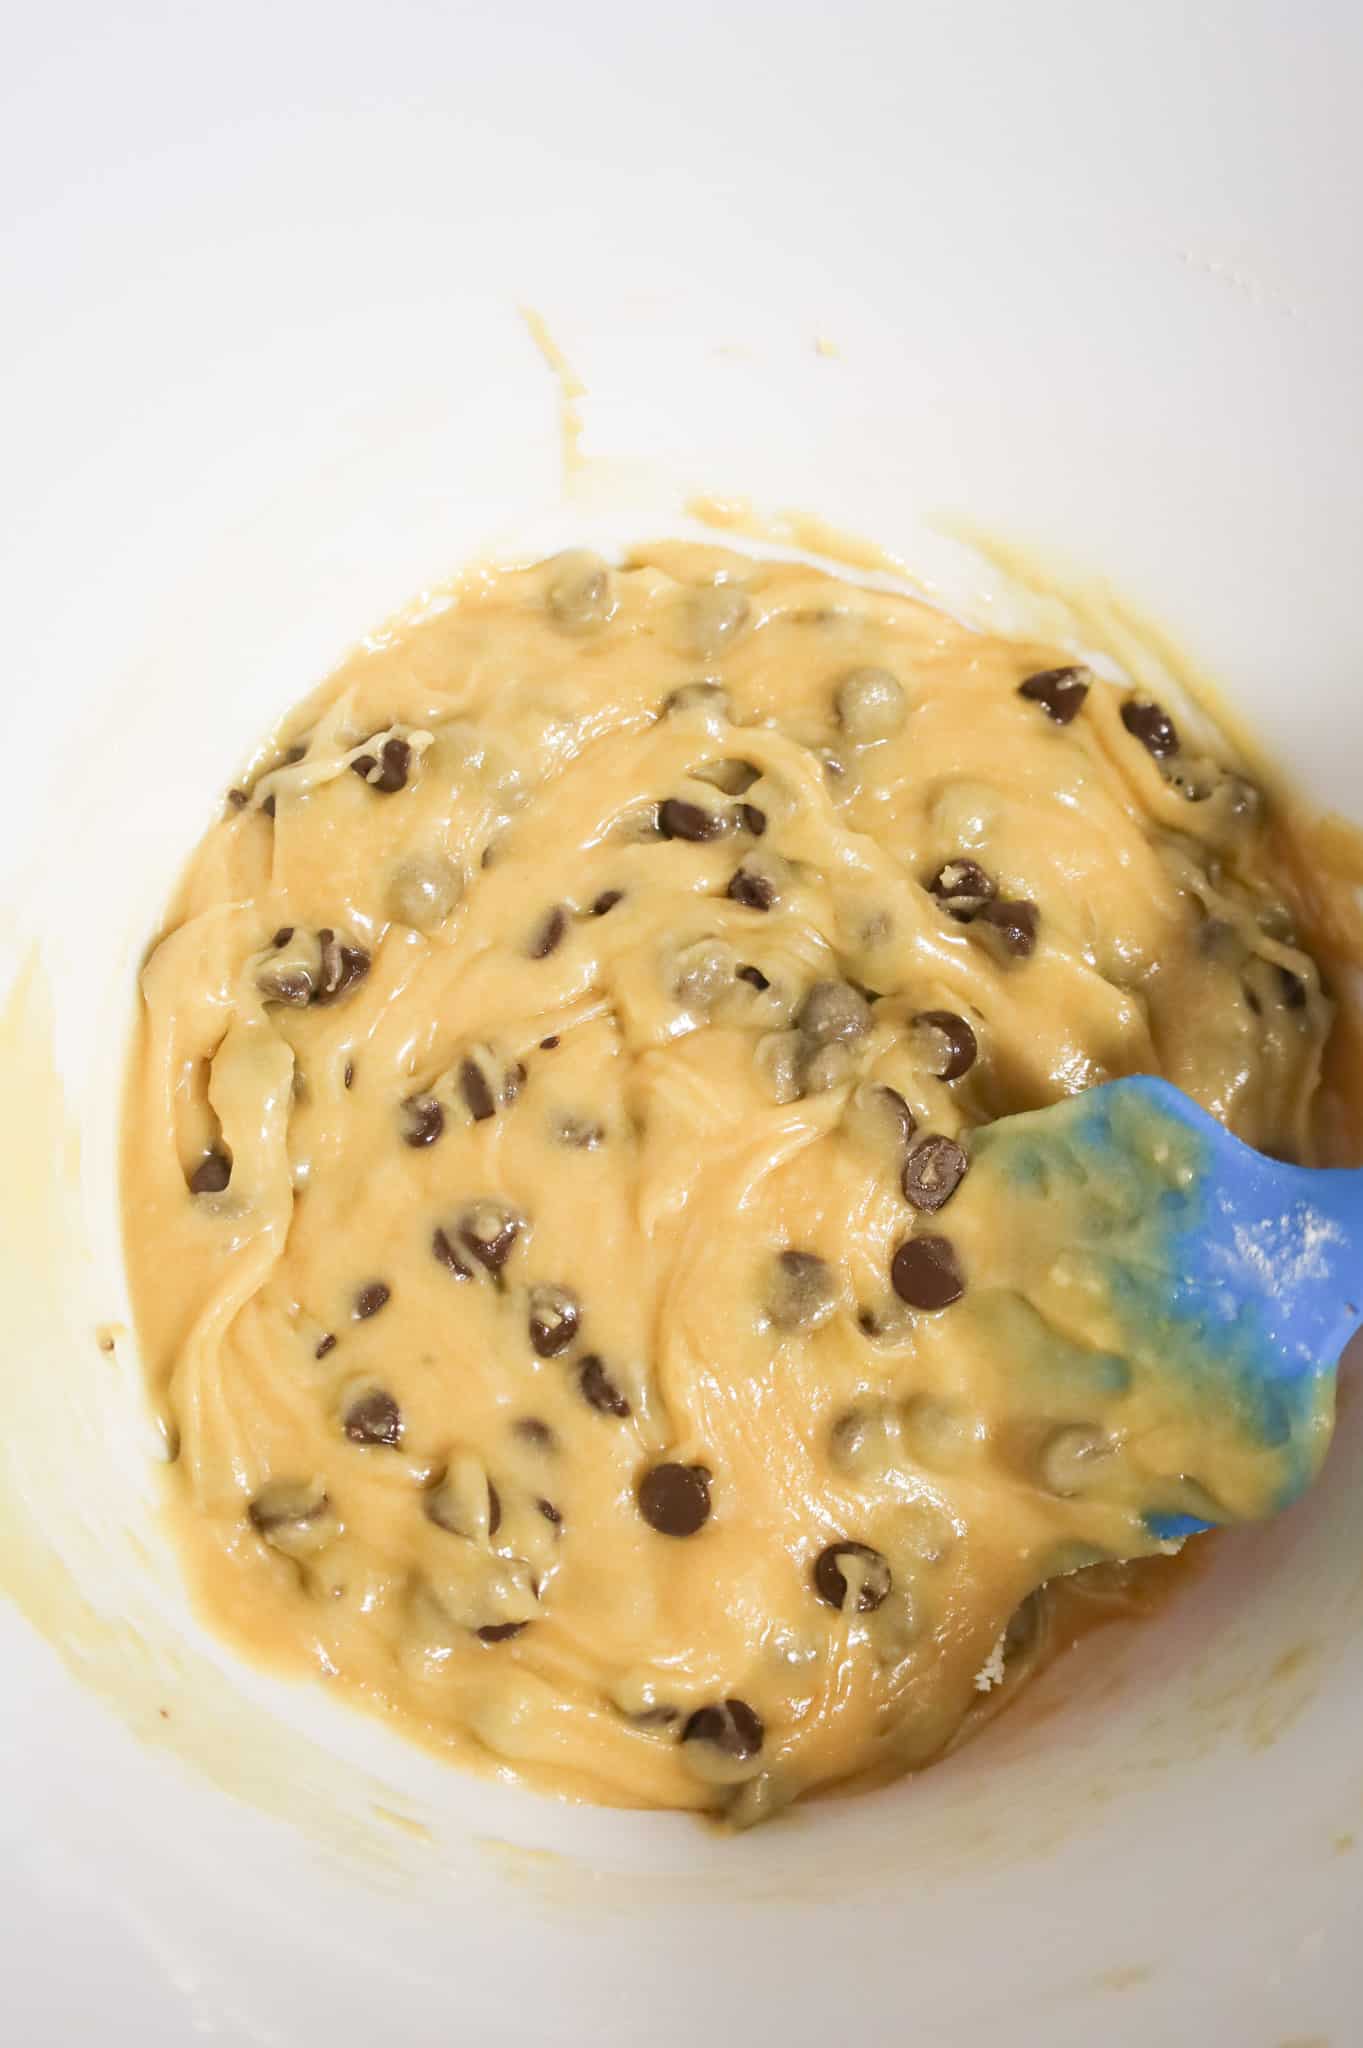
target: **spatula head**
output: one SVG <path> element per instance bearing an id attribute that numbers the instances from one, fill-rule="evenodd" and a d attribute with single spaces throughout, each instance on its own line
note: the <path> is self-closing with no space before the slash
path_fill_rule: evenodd
<path id="1" fill-rule="evenodd" d="M 1048 1344 L 1058 1362 L 1074 1351 L 1112 1361 L 1103 1421 L 1113 1450 L 1088 1475 L 1085 1493 L 1136 1509 L 1149 1537 L 1168 1539 L 1218 1522 L 1267 1516 L 1294 1498 L 1319 1468 L 1333 1424 L 1334 1365 L 1359 1316 L 1358 1242 L 1352 1222 L 1360 1176 L 1291 1168 L 1251 1151 L 1167 1082 L 1138 1076 L 1106 1085 L 1040 1112 L 1002 1120 L 977 1134 L 969 1177 L 951 1216 L 955 1237 L 971 1273 L 1018 1301 L 1017 1327 L 1033 1332 L 1018 1371 L 1045 1375 Z"/>

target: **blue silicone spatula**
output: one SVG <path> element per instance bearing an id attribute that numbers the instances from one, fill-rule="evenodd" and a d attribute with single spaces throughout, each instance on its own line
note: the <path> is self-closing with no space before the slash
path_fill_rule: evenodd
<path id="1" fill-rule="evenodd" d="M 1112 1358 L 1114 1378 L 1107 1413 L 1135 1449 L 1140 1492 L 1133 1503 L 1151 1539 L 1177 1539 L 1220 1522 L 1258 1517 L 1289 1503 L 1314 1476 L 1328 1443 L 1333 1418 L 1335 1370 L 1346 1343 L 1363 1321 L 1363 1169 L 1306 1170 L 1256 1153 L 1164 1080 L 1143 1076 L 1108 1083 L 1045 1110 L 1001 1120 L 977 1133 L 960 1209 L 968 1227 L 987 1206 L 995 1251 L 1038 1312 L 1043 1338 L 1028 1369 L 1045 1375 L 1046 1341 L 1054 1334 L 1057 1358 L 1073 1356 L 1076 1331 L 1088 1357 Z"/>

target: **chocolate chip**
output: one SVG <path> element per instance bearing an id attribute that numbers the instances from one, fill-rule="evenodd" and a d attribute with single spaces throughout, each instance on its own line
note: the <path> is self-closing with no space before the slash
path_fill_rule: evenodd
<path id="1" fill-rule="evenodd" d="M 398 1402 L 384 1389 L 374 1389 L 362 1395 L 350 1405 L 344 1416 L 344 1430 L 347 1437 L 356 1444 L 371 1446 L 397 1446 L 403 1434 L 403 1422 Z"/>
<path id="2" fill-rule="evenodd" d="M 443 1133 L 445 1120 L 444 1109 L 435 1098 L 428 1096 L 408 1097 L 402 1105 L 405 1119 L 402 1135 L 404 1143 L 414 1148 L 426 1147 L 436 1142 Z"/>
<path id="3" fill-rule="evenodd" d="M 832 980 L 824 980 L 812 984 L 795 1020 L 806 1040 L 816 1047 L 838 1042 L 849 1042 L 864 1036 L 871 1027 L 870 1006 L 860 991 L 845 983 Z"/>
<path id="4" fill-rule="evenodd" d="M 498 1274 L 504 1267 L 520 1230 L 519 1220 L 507 1211 L 490 1204 L 483 1204 L 467 1215 L 460 1227 L 460 1241 L 489 1273 Z"/>
<path id="5" fill-rule="evenodd" d="M 315 1347 L 314 1356 L 319 1361 L 336 1348 L 337 1338 L 333 1333 L 326 1333 L 318 1341 Z"/>
<path id="6" fill-rule="evenodd" d="M 532 939 L 529 949 L 529 957 L 538 960 L 548 958 L 561 944 L 567 929 L 567 914 L 562 906 L 554 906 L 545 916 Z"/>
<path id="7" fill-rule="evenodd" d="M 659 829 L 665 838 L 696 842 L 704 842 L 723 836 L 727 824 L 722 816 L 684 799 L 669 798 L 661 804 L 658 816 Z"/>
<path id="8" fill-rule="evenodd" d="M 767 818 L 765 812 L 751 803 L 742 803 L 737 806 L 736 817 L 740 828 L 755 837 L 762 837 L 767 829 Z"/>
<path id="9" fill-rule="evenodd" d="M 1040 919 L 1039 911 L 1034 904 L 1025 900 L 996 899 L 982 907 L 979 920 L 995 932 L 1005 951 L 1013 958 L 1029 957 L 1035 947 Z"/>
<path id="10" fill-rule="evenodd" d="M 547 1452 L 556 1450 L 557 1440 L 551 1426 L 540 1417 L 528 1416 L 519 1418 L 512 1424 L 513 1433 L 522 1441 L 536 1449 Z"/>
<path id="11" fill-rule="evenodd" d="M 757 911 L 768 912 L 775 902 L 777 893 L 775 886 L 768 878 L 740 867 L 730 880 L 726 894 L 732 900 Z"/>
<path id="12" fill-rule="evenodd" d="M 276 949 L 282 948 L 287 945 L 293 937 L 295 928 L 291 926 L 278 928 L 273 936 L 272 943 Z"/>
<path id="13" fill-rule="evenodd" d="M 552 1050 L 557 1048 L 560 1042 L 558 1035 L 550 1035 L 539 1042 L 541 1050 Z"/>
<path id="14" fill-rule="evenodd" d="M 730 1697 L 718 1703 L 701 1708 L 689 1717 L 682 1732 L 681 1742 L 701 1741 L 713 1746 L 726 1756 L 741 1761 L 755 1756 L 761 1750 L 765 1730 L 760 1716 L 742 1699 Z"/>
<path id="15" fill-rule="evenodd" d="M 749 964 L 738 967 L 736 978 L 747 983 L 760 993 L 771 988 L 771 982 L 756 966 Z"/>
<path id="16" fill-rule="evenodd" d="M 444 1229 L 438 1227 L 433 1234 L 431 1245 L 433 1256 L 457 1278 L 467 1281 L 473 1277 L 471 1270 Z"/>
<path id="17" fill-rule="evenodd" d="M 520 1634 L 528 1624 L 518 1621 L 498 1624 L 485 1625 L 477 1629 L 478 1638 L 486 1643 L 495 1643 L 508 1640 Z"/>
<path id="18" fill-rule="evenodd" d="M 393 736 L 383 743 L 378 760 L 370 753 L 362 754 L 351 762 L 352 769 L 373 789 L 380 793 L 394 793 L 405 786 L 410 765 L 412 749 L 404 738 Z"/>
<path id="19" fill-rule="evenodd" d="M 935 1010 L 916 1014 L 912 1020 L 913 1027 L 924 1035 L 931 1047 L 929 1071 L 942 1081 L 959 1079 L 970 1070 L 977 1057 L 978 1045 L 975 1033 L 969 1023 L 956 1012 Z"/>
<path id="20" fill-rule="evenodd" d="M 461 1062 L 459 1078 L 460 1089 L 471 1116 L 477 1121 L 486 1120 L 494 1116 L 496 1111 L 496 1103 L 489 1083 L 479 1064 L 470 1057 Z"/>
<path id="21" fill-rule="evenodd" d="M 280 1002 L 292 1007 L 305 1007 L 313 1000 L 315 992 L 313 976 L 306 967 L 287 968 L 267 966 L 257 976 L 256 986 L 265 1002 Z"/>
<path id="22" fill-rule="evenodd" d="M 1085 665 L 1069 665 L 1034 673 L 1019 685 L 1018 693 L 1022 698 L 1040 704 L 1052 721 L 1061 726 L 1068 725 L 1081 709 L 1092 682 L 1092 673 Z"/>
<path id="23" fill-rule="evenodd" d="M 319 976 L 315 999 L 320 1005 L 336 1001 L 369 972 L 371 962 L 369 953 L 363 949 L 339 942 L 334 931 L 324 928 L 317 933 L 321 954 Z"/>
<path id="24" fill-rule="evenodd" d="M 945 1136 L 933 1135 L 924 1138 L 910 1153 L 903 1168 L 902 1184 L 905 1197 L 912 1207 L 923 1213 L 934 1214 L 942 1208 L 955 1192 L 968 1170 L 968 1157 L 957 1142 Z"/>
<path id="25" fill-rule="evenodd" d="M 559 1510 L 547 1499 L 541 1498 L 536 1501 L 537 1509 L 546 1520 L 556 1527 L 562 1524 L 562 1516 Z"/>
<path id="26" fill-rule="evenodd" d="M 785 1249 L 774 1261 L 766 1292 L 766 1309 L 771 1323 L 780 1329 L 815 1328 L 829 1320 L 836 1308 L 837 1292 L 833 1275 L 827 1263 L 815 1254 L 797 1249 Z"/>
<path id="27" fill-rule="evenodd" d="M 227 1154 L 220 1148 L 215 1146 L 210 1149 L 193 1172 L 188 1183 L 190 1192 L 195 1195 L 220 1193 L 228 1187 L 231 1174 L 231 1162 Z"/>
<path id="28" fill-rule="evenodd" d="M 542 1358 L 558 1357 L 574 1340 L 580 1327 L 580 1310 L 576 1299 L 567 1288 L 551 1285 L 541 1285 L 531 1289 L 528 1324 L 530 1340 L 535 1351 Z"/>
<path id="29" fill-rule="evenodd" d="M 584 1398 L 596 1410 L 622 1418 L 628 1417 L 631 1411 L 630 1402 L 611 1379 L 600 1357 L 594 1354 L 583 1360 L 579 1373 L 579 1386 Z"/>
<path id="30" fill-rule="evenodd" d="M 304 1525 L 321 1517 L 330 1507 L 326 1492 L 307 1484 L 285 1480 L 273 1480 L 249 1503 L 248 1516 L 255 1529 L 266 1535 L 275 1530 Z"/>
<path id="31" fill-rule="evenodd" d="M 589 1150 L 597 1149 L 604 1143 L 606 1134 L 604 1127 L 600 1122 L 572 1114 L 563 1114 L 557 1118 L 553 1126 L 554 1136 L 558 1142 L 572 1149 Z"/>
<path id="32" fill-rule="evenodd" d="M 965 1279 L 955 1249 L 950 1240 L 940 1236 L 924 1235 L 904 1239 L 894 1254 L 891 1267 L 891 1279 L 895 1292 L 911 1307 L 926 1310 L 938 1310 L 957 1302 L 965 1292 Z"/>
<path id="33" fill-rule="evenodd" d="M 1169 714 L 1157 703 L 1150 700 L 1132 699 L 1122 705 L 1121 718 L 1125 729 L 1139 740 L 1153 757 L 1162 759 L 1178 753 L 1180 743 L 1178 732 Z"/>
<path id="34" fill-rule="evenodd" d="M 848 1541 L 829 1546 L 822 1551 L 814 1564 L 812 1578 L 819 1597 L 829 1605 L 840 1610 L 845 1607 L 849 1593 L 848 1567 L 851 1567 L 851 1583 L 858 1588 L 854 1611 L 870 1613 L 880 1606 L 891 1590 L 892 1574 L 884 1555 L 861 1543 Z"/>
<path id="35" fill-rule="evenodd" d="M 997 883 L 974 860 L 964 858 L 946 861 L 926 883 L 927 890 L 937 897 L 951 916 L 961 922 L 970 922 L 997 893 Z"/>
<path id="36" fill-rule="evenodd" d="M 357 1320 L 369 1319 L 380 1311 L 391 1298 L 391 1290 L 384 1282 L 376 1280 L 368 1284 L 356 1295 L 353 1308 L 353 1315 Z"/>
<path id="37" fill-rule="evenodd" d="M 609 889 L 600 893 L 591 906 L 591 915 L 599 917 L 608 914 L 623 898 L 624 891 L 616 889 Z"/>
<path id="38" fill-rule="evenodd" d="M 680 1538 L 692 1536 L 704 1525 L 711 1512 L 708 1471 L 704 1467 L 665 1462 L 654 1467 L 645 1474 L 638 1485 L 637 1500 L 642 1517 L 654 1530 L 667 1536 Z"/>

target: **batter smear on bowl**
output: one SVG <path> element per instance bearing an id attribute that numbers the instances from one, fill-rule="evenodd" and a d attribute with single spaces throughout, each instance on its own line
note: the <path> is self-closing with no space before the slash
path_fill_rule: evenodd
<path id="1" fill-rule="evenodd" d="M 1100 1595 L 1125 1430 L 1120 1364 L 1085 1341 L 1082 1306 L 1061 1330 L 992 1276 L 978 1217 L 965 1259 L 951 1224 L 979 1127 L 1133 1071 L 1165 1074 L 1257 1147 L 1319 1162 L 1322 1063 L 1335 1012 L 1307 951 L 1280 828 L 1257 788 L 1159 705 L 1041 647 L 976 634 L 916 602 L 794 566 L 679 544 L 472 575 L 416 621 L 376 636 L 287 721 L 198 848 L 146 967 L 123 1160 L 127 1248 L 145 1364 L 177 1452 L 169 1484 L 194 1583 L 211 1617 L 257 1654 L 320 1671 L 421 1739 L 586 1799 L 721 1811 L 744 1823 L 814 1788 L 880 1780 L 935 1758 L 1044 1643 L 1048 1580 Z M 1025 1362 L 1045 1350 L 1047 1408 Z"/>

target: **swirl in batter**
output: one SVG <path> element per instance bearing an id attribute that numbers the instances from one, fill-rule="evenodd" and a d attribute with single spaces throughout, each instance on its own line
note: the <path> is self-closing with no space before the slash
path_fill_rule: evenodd
<path id="1" fill-rule="evenodd" d="M 979 635 L 912 601 L 794 566 L 677 544 L 637 551 L 620 569 L 575 553 L 521 572 L 476 573 L 415 620 L 373 638 L 288 721 L 198 848 L 146 970 L 124 1158 L 127 1249 L 145 1362 L 178 1453 L 169 1479 L 195 1583 L 211 1615 L 254 1651 L 328 1676 L 423 1739 L 577 1797 L 756 1816 L 811 1789 L 890 1776 L 939 1755 L 1024 1648 L 1040 1585 L 1112 1552 L 1112 1488 L 1134 1422 L 1112 1360 L 989 1279 L 989 1217 L 973 1213 L 968 1274 L 949 1227 L 978 1126 L 1132 1071 L 1164 1073 L 1254 1144 L 1315 1161 L 1319 1074 L 1332 1020 L 1260 793 L 1153 704 L 1044 648 Z M 1022 1365 L 1045 1349 L 1047 1397 Z"/>

